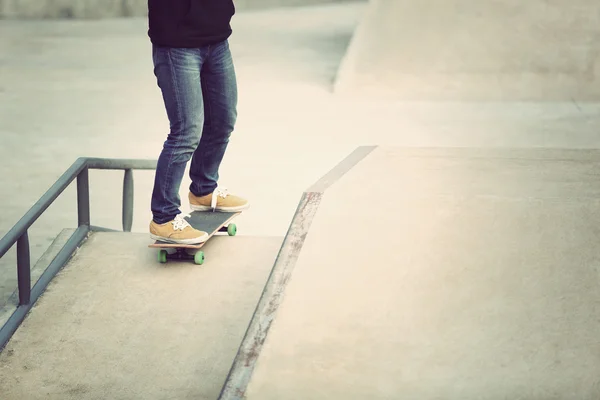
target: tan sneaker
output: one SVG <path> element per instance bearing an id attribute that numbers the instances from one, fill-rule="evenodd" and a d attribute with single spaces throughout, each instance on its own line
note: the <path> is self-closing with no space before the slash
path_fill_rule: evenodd
<path id="1" fill-rule="evenodd" d="M 207 233 L 193 228 L 184 218 L 184 214 L 178 214 L 173 220 L 163 224 L 158 224 L 153 221 L 150 224 L 150 235 L 153 240 L 157 240 L 169 243 L 180 244 L 199 244 L 204 242 L 209 238 Z"/>
<path id="2" fill-rule="evenodd" d="M 213 193 L 199 198 L 190 192 L 188 196 L 190 204 L 190 208 L 195 211 L 211 211 L 234 212 L 242 211 L 249 207 L 249 202 L 241 197 L 229 194 L 225 188 L 218 188 Z"/>

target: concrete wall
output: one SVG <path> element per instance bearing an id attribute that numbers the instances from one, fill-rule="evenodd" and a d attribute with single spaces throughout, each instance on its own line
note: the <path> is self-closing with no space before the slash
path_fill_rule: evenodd
<path id="1" fill-rule="evenodd" d="M 127 16 L 141 16 L 146 15 L 147 9 L 147 0 L 0 0 L 0 15 L 4 18 L 104 18 Z"/>
<path id="2" fill-rule="evenodd" d="M 339 73 L 336 85 L 336 92 L 403 100 L 600 100 L 600 88 L 598 76 L 600 69 L 600 2 L 589 0 L 373 0 L 356 33 Z"/>
<path id="3" fill-rule="evenodd" d="M 339 3 L 356 1 L 358 0 L 234 0 L 237 10 L 262 9 L 280 7 L 308 6 L 313 5 L 333 3 Z"/>
<path id="4" fill-rule="evenodd" d="M 147 12 L 147 0 L 0 0 L 0 18 L 76 18 L 89 19 L 136 16 L 145 16 Z M 297 6 L 339 2 L 345 0 L 235 0 L 236 8 L 240 11 L 251 9 L 261 9 L 275 7 Z"/>

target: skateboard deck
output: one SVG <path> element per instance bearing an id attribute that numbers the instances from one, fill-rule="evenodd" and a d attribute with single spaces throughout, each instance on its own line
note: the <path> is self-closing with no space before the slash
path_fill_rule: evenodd
<path id="1" fill-rule="evenodd" d="M 200 265 L 204 263 L 205 255 L 201 249 L 217 232 L 227 232 L 229 236 L 233 236 L 237 233 L 237 229 L 236 225 L 230 222 L 241 212 L 223 212 L 201 211 L 194 211 L 185 219 L 194 228 L 208 233 L 208 237 L 205 242 L 198 244 L 185 244 L 171 243 L 158 240 L 148 246 L 151 248 L 159 248 L 158 259 L 160 263 L 165 263 L 169 260 L 193 260 L 196 264 Z"/>

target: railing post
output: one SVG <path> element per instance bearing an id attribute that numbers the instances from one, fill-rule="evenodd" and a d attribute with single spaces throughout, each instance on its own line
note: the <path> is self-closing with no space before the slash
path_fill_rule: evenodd
<path id="1" fill-rule="evenodd" d="M 89 184 L 89 172 L 87 166 L 78 174 L 77 179 L 77 195 L 78 217 L 78 226 L 86 225 L 90 226 L 90 207 Z"/>
<path id="2" fill-rule="evenodd" d="M 133 218 L 133 208 L 134 192 L 133 169 L 125 169 L 124 173 L 123 188 L 123 197 L 122 218 L 123 232 L 130 232 L 132 228 Z"/>
<path id="3" fill-rule="evenodd" d="M 28 233 L 26 230 L 19 238 L 17 242 L 17 269 L 18 281 L 19 301 L 19 305 L 26 305 L 30 303 L 31 289 L 30 253 Z"/>

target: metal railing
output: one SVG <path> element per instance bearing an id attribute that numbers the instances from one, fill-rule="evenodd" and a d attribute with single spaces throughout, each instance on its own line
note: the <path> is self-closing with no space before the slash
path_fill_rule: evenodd
<path id="1" fill-rule="evenodd" d="M 0 349 L 1 351 L 20 325 L 31 308 L 56 274 L 66 263 L 91 231 L 105 231 L 109 229 L 91 225 L 90 210 L 89 169 L 106 170 L 124 170 L 123 187 L 123 198 L 122 221 L 123 231 L 130 232 L 132 227 L 133 219 L 133 195 L 134 191 L 133 170 L 152 170 L 156 169 L 157 160 L 104 159 L 100 158 L 79 158 L 72 165 L 47 191 L 0 241 L 0 260 L 16 243 L 17 249 L 17 273 L 19 302 L 16 309 L 4 325 L 0 329 Z M 77 205 L 78 227 L 39 278 L 35 285 L 31 288 L 31 271 L 30 248 L 28 230 L 46 210 L 75 179 L 77 187 Z"/>

